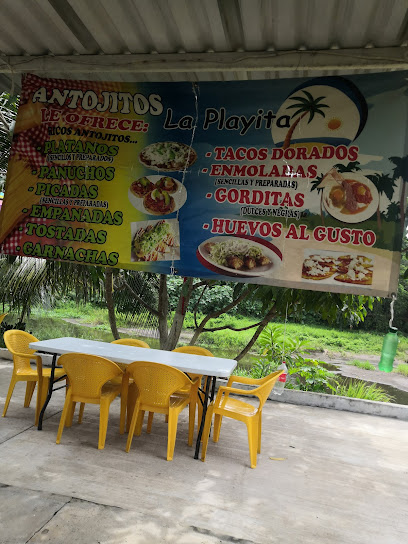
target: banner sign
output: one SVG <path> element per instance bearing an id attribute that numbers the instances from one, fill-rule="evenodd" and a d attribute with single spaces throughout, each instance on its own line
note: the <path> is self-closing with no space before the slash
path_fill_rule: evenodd
<path id="1" fill-rule="evenodd" d="M 194 83 L 116 83 L 47 79 L 28 74 L 24 78 L 0 219 L 1 252 L 8 254 L 203 278 L 239 281 L 306 289 L 388 296 L 397 288 L 405 209 L 404 187 L 408 168 L 406 131 L 408 121 L 407 72 L 306 79 Z"/>

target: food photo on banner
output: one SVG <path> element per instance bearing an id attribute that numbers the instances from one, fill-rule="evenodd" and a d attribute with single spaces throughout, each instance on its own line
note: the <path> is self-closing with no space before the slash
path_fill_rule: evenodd
<path id="1" fill-rule="evenodd" d="M 396 290 L 404 226 L 407 149 L 407 72 L 262 81 L 190 83 L 118 83 L 49 79 L 30 74 L 24 76 L 7 176 L 5 197 L 0 214 L 0 251 L 9 254 L 186 276 L 256 283 L 305 289 L 387 296 Z"/>

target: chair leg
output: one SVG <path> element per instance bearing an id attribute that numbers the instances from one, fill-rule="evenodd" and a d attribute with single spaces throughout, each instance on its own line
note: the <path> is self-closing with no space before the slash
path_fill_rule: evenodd
<path id="1" fill-rule="evenodd" d="M 195 416 L 195 411 L 196 405 L 194 401 L 189 403 L 189 422 L 188 441 L 188 445 L 192 447 L 194 434 Z"/>
<path id="2" fill-rule="evenodd" d="M 71 393 L 72 392 L 68 391 L 65 401 L 62 413 L 58 430 L 57 435 L 56 443 L 59 444 L 61 439 L 62 434 L 65 424 L 66 419 L 69 411 L 71 407 Z"/>
<path id="3" fill-rule="evenodd" d="M 34 391 L 36 385 L 36 381 L 28 381 L 26 387 L 26 391 L 24 403 L 24 407 L 29 407 L 31 402 L 31 401 Z"/>
<path id="4" fill-rule="evenodd" d="M 145 411 L 143 410 L 139 410 L 138 417 L 137 416 L 136 430 L 135 432 L 136 436 L 140 436 L 142 432 L 142 428 L 144 419 Z"/>
<path id="5" fill-rule="evenodd" d="M 133 413 L 136 403 L 138 394 L 137 391 L 135 384 L 130 384 L 127 395 L 127 407 L 126 428 L 126 432 L 129 432 L 130 424 L 130 423 L 132 419 Z"/>
<path id="6" fill-rule="evenodd" d="M 67 417 L 65 426 L 67 427 L 71 427 L 73 422 L 74 412 L 75 412 L 76 402 L 72 402 L 72 400 L 70 404 L 70 409 Z"/>
<path id="7" fill-rule="evenodd" d="M 139 409 L 139 403 L 137 400 L 135 405 L 134 408 L 128 431 L 129 432 L 126 447 L 124 451 L 129 452 L 131 445 L 136 424 L 139 414 L 138 415 Z"/>
<path id="8" fill-rule="evenodd" d="M 258 443 L 257 452 L 258 454 L 261 453 L 261 443 L 262 425 L 262 411 L 260 411 L 257 418 L 258 422 Z"/>
<path id="9" fill-rule="evenodd" d="M 7 412 L 11 397 L 13 393 L 14 388 L 17 381 L 14 375 L 13 375 L 11 379 L 11 380 L 8 391 L 2 416 L 5 417 Z"/>
<path id="10" fill-rule="evenodd" d="M 250 459 L 251 468 L 256 468 L 257 460 L 258 433 L 258 431 L 255 418 L 246 421 L 247 426 L 248 438 L 249 449 Z"/>
<path id="11" fill-rule="evenodd" d="M 110 403 L 111 402 L 107 399 L 102 398 L 100 405 L 100 415 L 99 432 L 99 436 L 98 449 L 104 449 L 105 445 L 107 431 L 109 414 Z"/>
<path id="12" fill-rule="evenodd" d="M 126 427 L 127 404 L 127 398 L 122 394 L 121 393 L 120 400 L 121 405 L 120 408 L 120 424 L 119 431 L 121 435 L 124 434 Z"/>
<path id="13" fill-rule="evenodd" d="M 173 458 L 176 438 L 178 418 L 178 412 L 169 408 L 168 434 L 167 457 L 167 461 L 171 461 Z"/>
<path id="14" fill-rule="evenodd" d="M 218 442 L 219 440 L 220 432 L 222 421 L 222 417 L 220 414 L 216 414 L 214 418 L 213 440 L 214 442 Z"/>
<path id="15" fill-rule="evenodd" d="M 210 405 L 207 410 L 202 436 L 202 440 L 201 461 L 205 461 L 209 437 L 211 423 L 214 410 L 213 405 Z"/>
<path id="16" fill-rule="evenodd" d="M 147 429 L 147 433 L 150 434 L 151 432 L 152 425 L 154 416 L 154 412 L 149 412 L 148 416 Z"/>
<path id="17" fill-rule="evenodd" d="M 85 404 L 86 403 L 81 402 L 80 405 L 80 407 L 78 419 L 78 424 L 81 424 L 82 422 L 84 412 Z"/>

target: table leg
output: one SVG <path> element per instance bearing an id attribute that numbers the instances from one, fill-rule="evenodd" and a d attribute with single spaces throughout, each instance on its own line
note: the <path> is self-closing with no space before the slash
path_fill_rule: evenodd
<path id="1" fill-rule="evenodd" d="M 51 370 L 49 383 L 48 394 L 40 413 L 38 425 L 38 430 L 42 430 L 42 423 L 44 414 L 52 395 L 53 389 L 54 380 L 57 354 L 53 354 Z"/>
<path id="2" fill-rule="evenodd" d="M 213 382 L 211 390 L 211 401 L 214 395 L 216 377 L 207 376 L 206 380 L 203 407 L 202 417 L 200 427 L 198 433 L 195 451 L 194 459 L 199 459 L 199 453 L 204 426 L 208 405 L 210 394 L 209 395 L 210 389 L 211 379 L 213 379 Z"/>

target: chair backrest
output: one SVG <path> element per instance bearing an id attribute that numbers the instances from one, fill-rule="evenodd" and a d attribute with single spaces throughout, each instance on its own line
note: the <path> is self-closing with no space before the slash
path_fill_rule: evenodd
<path id="1" fill-rule="evenodd" d="M 260 402 L 259 409 L 262 409 L 263 405 L 264 405 L 280 375 L 284 372 L 280 370 L 272 373 L 265 377 L 259 380 L 260 384 L 254 392 L 258 397 Z"/>
<path id="2" fill-rule="evenodd" d="M 146 348 L 150 348 L 150 346 L 145 342 L 141 340 L 135 339 L 128 339 L 124 338 L 126 339 L 120 339 L 112 341 L 111 343 L 116 344 L 128 345 L 129 346 Z"/>
<path id="3" fill-rule="evenodd" d="M 8 314 L 9 313 L 3 313 L 1 314 L 0 315 L 0 325 L 4 319 Z"/>
<path id="4" fill-rule="evenodd" d="M 4 341 L 7 348 L 13 355 L 14 370 L 22 372 L 31 369 L 30 360 L 16 355 L 17 353 L 32 354 L 37 350 L 28 348 L 31 342 L 38 342 L 38 339 L 29 333 L 21 330 L 12 329 L 5 332 L 4 335 Z"/>
<path id="5" fill-rule="evenodd" d="M 214 356 L 210 351 L 205 348 L 200 347 L 196 346 L 182 346 L 184 347 L 179 347 L 174 349 L 173 351 L 176 352 L 185 353 L 195 355 L 209 356 L 214 357 Z"/>
<path id="6" fill-rule="evenodd" d="M 58 360 L 58 364 L 62 365 L 68 377 L 72 396 L 97 400 L 100 396 L 102 386 L 108 381 L 123 374 L 118 365 L 108 359 L 98 356 L 79 353 L 68 353 L 60 356 Z"/>
<path id="7" fill-rule="evenodd" d="M 139 393 L 139 398 L 141 403 L 164 408 L 169 405 L 170 396 L 177 391 L 186 388 L 192 381 L 181 371 L 173 367 L 158 363 L 143 361 L 135 361 L 128 366 L 127 371 L 129 375 L 133 378 Z"/>

